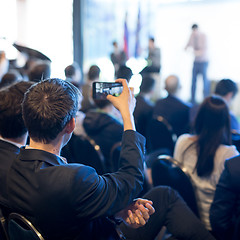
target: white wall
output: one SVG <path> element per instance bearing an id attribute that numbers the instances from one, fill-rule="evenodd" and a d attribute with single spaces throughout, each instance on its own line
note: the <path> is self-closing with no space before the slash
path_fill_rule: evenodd
<path id="1" fill-rule="evenodd" d="M 182 91 L 181 96 L 186 100 L 190 99 L 191 76 L 193 56 L 190 52 L 185 52 L 184 48 L 191 32 L 191 27 L 193 23 L 197 23 L 202 31 L 206 33 L 208 37 L 209 47 L 209 54 L 210 58 L 208 76 L 210 80 L 219 80 L 223 78 L 230 78 L 236 81 L 240 82 L 240 69 L 239 65 L 240 49 L 240 17 L 239 12 L 240 6 L 240 2 L 231 1 L 206 3 L 196 3 L 166 6 L 158 5 L 155 24 L 155 33 L 158 45 L 162 48 L 162 78 L 165 78 L 169 74 L 175 73 L 180 76 L 182 83 Z M 201 86 L 198 87 L 198 99 L 201 100 L 202 98 Z M 240 107 L 238 111 L 240 112 Z"/>

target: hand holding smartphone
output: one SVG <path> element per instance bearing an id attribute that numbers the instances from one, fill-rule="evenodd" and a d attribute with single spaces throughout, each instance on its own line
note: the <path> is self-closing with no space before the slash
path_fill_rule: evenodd
<path id="1" fill-rule="evenodd" d="M 123 87 L 121 83 L 113 82 L 93 82 L 92 93 L 93 99 L 100 100 L 106 100 L 107 95 L 119 96 L 122 93 Z"/>

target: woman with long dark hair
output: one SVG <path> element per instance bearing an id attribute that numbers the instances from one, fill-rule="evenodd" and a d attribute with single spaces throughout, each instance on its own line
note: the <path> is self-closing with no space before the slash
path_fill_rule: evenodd
<path id="1" fill-rule="evenodd" d="M 209 211 L 220 175 L 224 168 L 224 164 L 225 160 L 239 154 L 235 146 L 231 145 L 230 119 L 229 114 L 229 110 L 224 100 L 217 96 L 209 96 L 201 104 L 196 117 L 194 127 L 194 134 L 185 134 L 180 136 L 176 144 L 174 154 L 174 158 L 181 163 L 190 175 L 194 185 L 195 185 L 200 217 L 207 229 L 211 230 L 209 219 Z"/>

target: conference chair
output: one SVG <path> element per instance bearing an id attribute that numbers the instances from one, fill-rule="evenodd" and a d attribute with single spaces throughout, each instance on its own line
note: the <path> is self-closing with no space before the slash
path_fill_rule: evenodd
<path id="1" fill-rule="evenodd" d="M 150 121 L 147 128 L 147 139 L 148 145 L 150 152 L 156 151 L 161 149 L 163 151 L 164 149 L 165 154 L 172 155 L 174 150 L 175 143 L 177 138 L 176 134 L 173 132 L 173 128 L 165 118 L 161 116 L 153 116 L 153 117 Z"/>
<path id="2" fill-rule="evenodd" d="M 171 187 L 177 191 L 182 197 L 185 201 L 189 207 L 195 214 L 198 218 L 199 217 L 199 213 L 197 203 L 194 186 L 191 181 L 191 179 L 189 175 L 185 169 L 172 157 L 167 155 L 161 155 L 157 157 L 157 159 L 153 162 L 152 169 L 152 178 L 153 184 L 154 186 L 163 185 Z"/>
<path id="3" fill-rule="evenodd" d="M 34 227 L 32 223 L 23 216 L 20 214 L 16 213 L 12 213 L 9 215 L 8 222 L 8 226 L 9 240 L 44 240 L 44 239 L 40 232 Z"/>
<path id="4" fill-rule="evenodd" d="M 67 159 L 68 163 L 79 163 L 90 166 L 94 168 L 95 168 L 98 173 L 99 174 L 103 174 L 106 172 L 105 169 L 105 160 L 100 148 L 100 146 L 95 143 L 95 141 L 88 136 L 78 136 L 73 134 L 67 145 L 62 149 L 61 156 L 65 157 Z"/>

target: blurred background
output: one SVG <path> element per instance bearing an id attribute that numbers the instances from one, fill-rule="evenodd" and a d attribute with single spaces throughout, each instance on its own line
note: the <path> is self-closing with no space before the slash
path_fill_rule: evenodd
<path id="1" fill-rule="evenodd" d="M 239 13 L 240 1 L 234 0 L 117 0 L 83 0 L 79 1 L 65 0 L 43 0 L 39 1 L 33 0 L 0 0 L 1 11 L 0 18 L 0 49 L 5 51 L 9 59 L 18 59 L 18 65 L 24 64 L 24 56 L 20 56 L 12 44 L 15 43 L 35 49 L 41 52 L 51 59 L 51 77 L 64 78 L 64 68 L 74 61 L 78 62 L 84 75 L 88 70 L 90 65 L 97 64 L 101 69 L 101 81 L 114 81 L 114 68 L 109 56 L 113 50 L 112 42 L 117 41 L 120 48 L 127 49 L 128 60 L 126 65 L 132 68 L 134 81 L 129 82 L 136 88 L 136 93 L 141 82 L 141 77 L 137 74 L 147 65 L 146 61 L 149 37 L 154 37 L 156 45 L 161 49 L 161 71 L 158 84 L 157 94 L 164 96 L 161 80 L 170 74 L 177 74 L 180 78 L 182 87 L 181 98 L 187 101 L 190 99 L 190 94 L 193 56 L 192 52 L 184 50 L 190 35 L 192 24 L 197 23 L 199 27 L 208 37 L 209 62 L 208 77 L 212 82 L 225 78 L 230 78 L 238 83 L 240 82 L 240 17 Z M 232 108 L 239 117 L 240 109 L 237 104 L 240 100 L 238 95 L 235 99 Z M 202 100 L 202 81 L 198 81 L 197 99 Z M 129 40 L 124 42 L 124 37 Z"/>

